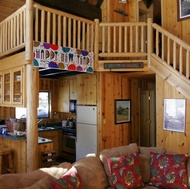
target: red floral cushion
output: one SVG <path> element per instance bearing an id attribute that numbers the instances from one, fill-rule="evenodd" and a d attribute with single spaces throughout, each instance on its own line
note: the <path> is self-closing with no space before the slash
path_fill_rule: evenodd
<path id="1" fill-rule="evenodd" d="M 80 177 L 77 172 L 76 168 L 74 167 L 73 167 L 63 175 L 63 177 L 53 182 L 50 182 L 51 188 L 54 189 L 61 189 L 65 188 L 70 189 L 82 189 L 82 181 Z"/>
<path id="2" fill-rule="evenodd" d="M 111 175 L 114 188 L 119 189 L 130 189 L 140 187 L 144 186 L 143 185 L 140 167 L 139 162 L 139 154 L 137 151 L 136 153 L 132 153 L 127 155 L 128 156 L 114 157 L 106 157 L 106 159 L 110 172 Z"/>
<path id="3" fill-rule="evenodd" d="M 152 186 L 163 188 L 178 189 L 188 189 L 187 180 L 187 175 L 186 166 L 187 156 L 184 154 L 161 154 L 150 152 L 151 158 L 151 164 L 150 183 L 148 183 Z"/>

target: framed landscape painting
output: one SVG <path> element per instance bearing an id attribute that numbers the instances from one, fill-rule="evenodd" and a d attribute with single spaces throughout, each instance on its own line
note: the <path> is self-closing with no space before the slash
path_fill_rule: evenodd
<path id="1" fill-rule="evenodd" d="M 181 20 L 190 18 L 190 0 L 177 0 L 178 14 L 178 18 L 179 22 Z"/>
<path id="2" fill-rule="evenodd" d="M 131 101 L 128 99 L 120 99 L 118 100 L 119 99 L 115 100 L 115 124 L 119 124 L 126 123 L 131 121 Z"/>
<path id="3" fill-rule="evenodd" d="M 185 115 L 186 107 L 186 100 L 184 99 L 164 99 L 164 130 L 174 131 L 179 132 L 185 132 L 185 127 L 186 113 Z"/>

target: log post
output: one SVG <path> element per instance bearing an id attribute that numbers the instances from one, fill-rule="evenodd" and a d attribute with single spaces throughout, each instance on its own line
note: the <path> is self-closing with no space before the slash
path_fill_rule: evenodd
<path id="1" fill-rule="evenodd" d="M 98 69 L 99 64 L 98 66 L 99 55 L 99 49 L 98 51 L 99 47 L 99 35 L 100 29 L 98 28 L 100 28 L 99 24 L 99 20 L 97 19 L 93 20 L 95 21 L 95 35 L 94 50 L 94 71 L 95 69 L 97 72 Z"/>
<path id="2" fill-rule="evenodd" d="M 26 157 L 27 163 L 27 172 L 33 171 L 34 170 L 38 168 L 38 137 L 37 116 L 38 99 L 39 89 L 39 75 L 38 68 L 34 68 L 32 64 L 33 58 L 33 0 L 26 0 L 26 40 L 25 44 L 26 50 L 26 59 L 27 63 L 26 68 L 26 83 L 27 111 L 26 110 L 27 116 L 27 159 Z"/>
<path id="3" fill-rule="evenodd" d="M 147 25 L 148 23 L 147 30 L 147 41 L 148 39 L 147 44 L 147 49 L 148 57 L 147 55 L 148 63 L 148 67 L 150 67 L 151 61 L 151 55 L 153 51 L 153 34 L 152 23 L 152 19 L 150 18 L 148 18 Z"/>

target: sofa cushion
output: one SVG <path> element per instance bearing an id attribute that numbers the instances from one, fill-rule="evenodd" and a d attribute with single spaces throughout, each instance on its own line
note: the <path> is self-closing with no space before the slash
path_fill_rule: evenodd
<path id="1" fill-rule="evenodd" d="M 187 168 L 188 182 L 188 186 L 190 189 L 190 156 L 188 156 L 187 164 Z"/>
<path id="2" fill-rule="evenodd" d="M 117 157 L 121 156 L 125 156 L 130 153 L 139 152 L 139 151 L 138 147 L 136 143 L 131 143 L 131 144 L 123 146 L 116 147 L 109 149 L 105 149 L 100 152 L 99 156 L 104 166 L 105 171 L 107 175 L 109 184 L 111 186 L 113 186 L 111 177 L 108 165 L 106 159 L 106 157 L 110 157 L 114 156 Z"/>
<path id="3" fill-rule="evenodd" d="M 132 153 L 125 156 L 115 157 L 108 157 L 106 158 L 109 169 L 112 179 L 112 183 L 115 189 L 116 188 L 126 188 L 130 189 L 140 187 L 144 186 L 143 185 L 140 167 L 139 158 L 139 153 L 137 152 L 133 153 Z"/>
<path id="4" fill-rule="evenodd" d="M 167 188 L 171 188 L 188 189 L 187 182 L 187 173 L 186 169 L 187 157 L 185 154 L 163 154 L 151 152 L 151 165 L 150 180 L 149 184 L 156 187 Z"/>
<path id="5" fill-rule="evenodd" d="M 54 189 L 62 189 L 66 188 L 67 189 L 82 189 L 82 181 L 80 177 L 77 172 L 76 168 L 73 166 L 69 171 L 64 174 L 61 178 L 56 180 L 57 181 L 50 182 L 51 188 Z"/>
<path id="6" fill-rule="evenodd" d="M 83 185 L 83 189 L 102 189 L 107 187 L 108 185 L 107 177 L 101 162 L 99 158 L 95 156 L 91 155 L 92 156 L 85 157 L 75 162 L 75 163 L 72 165 L 76 167 L 77 171 L 80 176 L 82 180 Z"/>
<path id="7" fill-rule="evenodd" d="M 144 183 L 148 183 L 150 178 L 150 152 L 160 153 L 164 153 L 167 151 L 162 147 L 139 147 L 140 157 L 140 165 L 142 173 L 142 179 Z"/>

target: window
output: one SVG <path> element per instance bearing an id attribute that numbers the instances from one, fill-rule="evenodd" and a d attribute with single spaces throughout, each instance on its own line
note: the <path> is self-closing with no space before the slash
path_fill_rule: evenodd
<path id="1" fill-rule="evenodd" d="M 38 118 L 49 118 L 50 116 L 50 93 L 46 91 L 45 92 L 43 91 L 44 92 L 39 92 L 39 106 L 37 110 Z M 26 118 L 26 108 L 16 108 L 16 118 L 18 119 L 22 118 Z"/>

